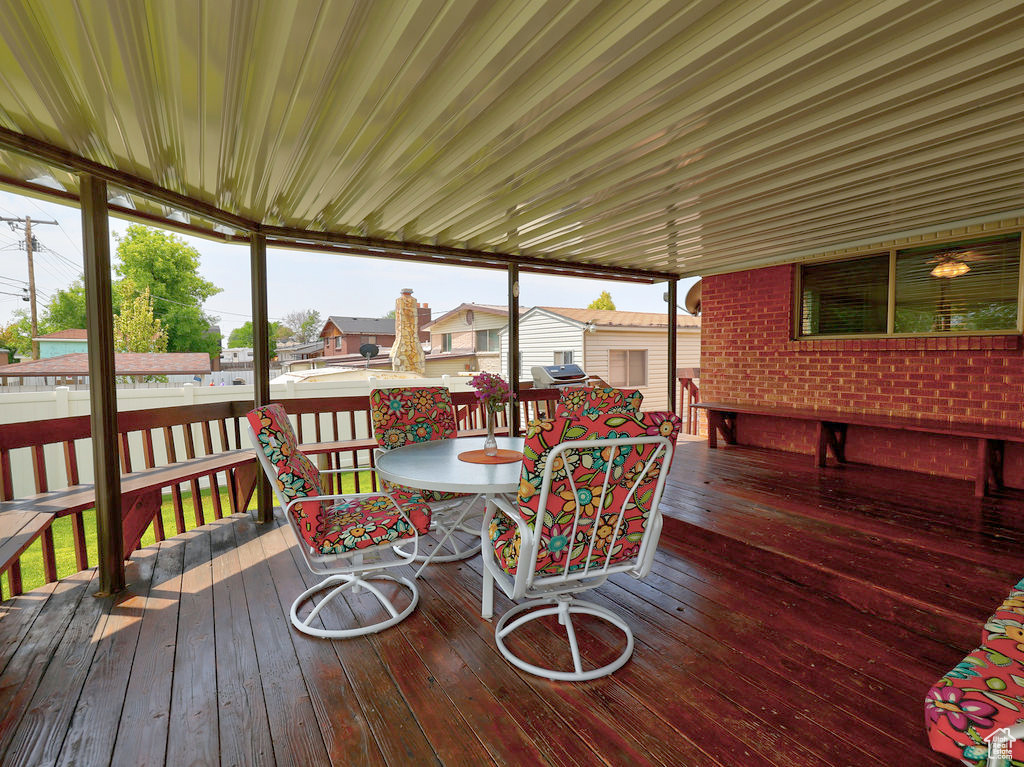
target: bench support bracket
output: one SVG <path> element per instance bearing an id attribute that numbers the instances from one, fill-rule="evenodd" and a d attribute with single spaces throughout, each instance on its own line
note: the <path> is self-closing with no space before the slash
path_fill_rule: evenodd
<path id="1" fill-rule="evenodd" d="M 843 423 L 827 421 L 817 421 L 815 460 L 818 467 L 826 467 L 828 451 L 831 451 L 837 462 L 846 463 L 845 450 L 847 431 L 847 424 Z"/>
<path id="2" fill-rule="evenodd" d="M 736 413 L 726 411 L 710 410 L 707 411 L 708 425 L 708 443 L 710 448 L 717 448 L 717 436 L 719 432 L 727 444 L 736 444 Z"/>
<path id="3" fill-rule="evenodd" d="M 998 439 L 978 438 L 978 458 L 976 467 L 975 490 L 976 497 L 984 497 L 990 488 L 1003 489 L 1003 473 L 1004 441 Z"/>

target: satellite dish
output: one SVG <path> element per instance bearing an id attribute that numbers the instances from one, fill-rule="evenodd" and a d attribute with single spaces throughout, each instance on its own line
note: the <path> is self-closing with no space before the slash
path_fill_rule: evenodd
<path id="1" fill-rule="evenodd" d="M 370 343 L 365 343 L 360 346 L 359 351 L 360 355 L 366 359 L 365 368 L 368 370 L 369 360 L 379 354 L 379 348 L 376 344 Z"/>
<path id="2" fill-rule="evenodd" d="M 699 280 L 691 286 L 686 295 L 684 301 L 684 307 L 686 311 L 695 316 L 701 315 L 701 281 Z"/>

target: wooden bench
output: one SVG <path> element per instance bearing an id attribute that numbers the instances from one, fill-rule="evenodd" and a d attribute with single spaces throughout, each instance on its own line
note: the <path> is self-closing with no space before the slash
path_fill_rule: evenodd
<path id="1" fill-rule="evenodd" d="M 1024 443 L 1024 429 L 971 423 L 957 423 L 943 420 L 853 413 L 849 412 L 805 409 L 746 403 L 701 402 L 691 405 L 707 412 L 709 448 L 716 448 L 718 434 L 729 444 L 736 444 L 736 420 L 738 415 L 749 415 L 809 421 L 816 425 L 816 437 L 814 443 L 814 459 L 817 466 L 824 467 L 830 452 L 838 463 L 846 463 L 845 447 L 848 426 L 858 426 L 935 434 L 977 440 L 977 456 L 975 466 L 975 495 L 982 498 L 990 488 L 1002 489 L 1003 485 L 1003 456 L 1006 442 Z"/>
<path id="2" fill-rule="evenodd" d="M 165 538 L 161 509 L 164 489 L 170 489 L 177 533 L 185 531 L 181 484 L 189 484 L 196 525 L 205 524 L 205 513 L 200 493 L 201 478 L 210 485 L 214 516 L 223 516 L 219 476 L 224 476 L 232 513 L 247 509 L 258 475 L 253 450 L 241 447 L 236 405 L 229 403 L 210 405 L 121 412 L 118 417 L 122 502 L 122 544 L 126 554 L 136 549 L 148 525 L 154 524 L 157 541 Z M 89 565 L 82 512 L 95 507 L 94 485 L 80 482 L 76 442 L 90 438 L 90 423 L 88 415 L 0 425 L 0 572 L 7 572 L 10 594 L 22 592 L 20 557 L 32 543 L 41 538 L 43 573 L 48 582 L 58 578 L 51 525 L 58 518 L 70 515 L 77 567 L 85 570 Z M 32 493 L 16 497 L 12 456 L 18 451 L 28 451 L 32 469 Z M 62 459 L 62 487 L 52 490 L 46 456 L 59 449 Z M 157 465 L 157 449 L 162 437 L 162 465 Z M 185 460 L 178 460 L 179 447 L 184 449 Z M 137 461 L 146 466 L 136 471 Z"/>

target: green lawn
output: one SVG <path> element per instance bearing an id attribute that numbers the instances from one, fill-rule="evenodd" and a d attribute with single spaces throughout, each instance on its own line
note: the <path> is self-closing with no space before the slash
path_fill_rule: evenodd
<path id="1" fill-rule="evenodd" d="M 78 571 L 74 548 L 71 517 L 63 517 L 54 521 L 52 526 L 58 578 L 66 577 Z M 46 583 L 43 572 L 41 540 L 37 540 L 21 556 L 23 588 L 26 592 Z M 82 512 L 88 556 L 90 567 L 97 564 L 96 519 L 93 509 Z M 171 495 L 165 495 L 161 511 L 163 519 L 165 535 L 172 538 L 176 533 Z M 191 491 L 182 491 L 182 505 L 187 529 L 195 528 Z M 203 509 L 207 522 L 214 519 L 211 492 L 208 488 L 201 491 Z M 347 473 L 343 475 L 343 492 L 355 492 L 353 474 Z M 155 542 L 155 534 L 151 524 L 142 537 L 140 545 L 144 547 Z M 226 514 L 230 507 L 226 489 L 221 489 L 222 508 Z M 10 596 L 7 578 L 2 583 L 4 600 Z M 361 490 L 365 493 L 368 489 L 364 475 Z M 249 504 L 249 510 L 255 509 L 255 497 Z"/>

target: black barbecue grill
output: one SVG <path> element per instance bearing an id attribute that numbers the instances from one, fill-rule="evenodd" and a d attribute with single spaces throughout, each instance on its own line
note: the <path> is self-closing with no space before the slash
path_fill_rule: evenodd
<path id="1" fill-rule="evenodd" d="M 565 387 L 586 385 L 588 376 L 579 365 L 572 364 L 565 365 L 533 366 L 531 370 L 534 386 L 538 388 L 565 388 Z"/>

